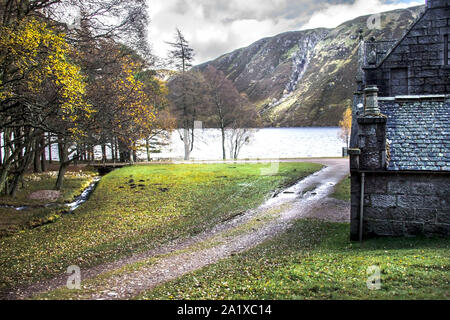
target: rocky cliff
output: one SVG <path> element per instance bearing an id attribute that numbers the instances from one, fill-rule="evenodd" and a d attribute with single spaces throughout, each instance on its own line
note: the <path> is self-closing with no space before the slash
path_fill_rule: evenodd
<path id="1" fill-rule="evenodd" d="M 319 29 L 288 32 L 272 37 L 262 39 L 245 48 L 239 49 L 196 67 L 203 70 L 209 63 L 222 71 L 233 81 L 239 91 L 247 94 L 249 98 L 257 107 L 267 126 L 336 126 L 345 108 L 349 105 L 355 86 L 359 29 L 362 30 L 365 39 L 388 40 L 399 39 L 424 8 L 421 6 L 381 13 L 381 27 L 369 30 L 367 23 L 369 16 L 365 16 L 346 22 L 334 29 Z"/>

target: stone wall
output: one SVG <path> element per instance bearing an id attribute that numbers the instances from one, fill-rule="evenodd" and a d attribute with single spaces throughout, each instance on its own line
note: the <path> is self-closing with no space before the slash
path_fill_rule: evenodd
<path id="1" fill-rule="evenodd" d="M 409 236 L 424 235 L 428 236 L 435 235 L 450 236 L 450 175 L 446 173 L 386 173 L 365 173 L 364 219 L 363 238 L 375 236 Z M 352 237 L 355 241 L 358 237 L 360 192 L 361 192 L 360 176 L 356 174 L 352 178 Z"/>
<path id="2" fill-rule="evenodd" d="M 445 36 L 450 34 L 450 0 L 430 1 L 425 13 L 415 24 L 400 43 L 396 46 L 385 60 L 378 67 L 369 66 L 365 69 L 367 85 L 377 85 L 380 90 L 380 96 L 385 96 L 427 94 L 442 94 L 450 92 L 450 68 L 444 60 L 445 54 L 444 48 Z"/>

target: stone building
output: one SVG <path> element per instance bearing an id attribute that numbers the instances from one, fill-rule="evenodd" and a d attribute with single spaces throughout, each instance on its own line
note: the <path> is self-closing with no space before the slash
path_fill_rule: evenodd
<path id="1" fill-rule="evenodd" d="M 423 12 L 400 40 L 375 42 L 361 40 L 359 54 L 360 71 L 357 77 L 358 91 L 354 94 L 352 132 L 349 152 L 351 176 L 351 239 L 356 240 L 374 236 L 450 235 L 450 60 L 449 56 L 450 16 L 450 0 L 428 0 Z"/>

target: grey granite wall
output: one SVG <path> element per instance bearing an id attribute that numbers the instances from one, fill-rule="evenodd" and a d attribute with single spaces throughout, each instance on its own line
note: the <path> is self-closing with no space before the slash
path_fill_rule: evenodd
<path id="1" fill-rule="evenodd" d="M 373 236 L 409 236 L 424 235 L 429 236 L 433 235 L 450 236 L 450 178 L 449 174 L 413 173 L 365 173 L 364 219 L 364 230 L 363 234 L 365 238 Z M 352 182 L 352 205 L 352 217 L 353 223 L 352 238 L 356 239 L 358 233 L 359 217 L 360 186 L 359 177 L 355 175 Z"/>

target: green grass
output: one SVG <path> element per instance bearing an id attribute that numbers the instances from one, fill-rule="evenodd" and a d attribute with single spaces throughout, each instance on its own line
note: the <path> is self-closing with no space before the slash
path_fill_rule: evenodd
<path id="1" fill-rule="evenodd" d="M 47 172 L 38 174 L 29 174 L 24 177 L 24 184 L 19 190 L 16 197 L 0 196 L 0 203 L 6 205 L 17 206 L 30 206 L 31 208 L 26 210 L 18 211 L 12 208 L 0 208 L 0 237 L 6 236 L 27 229 L 36 227 L 44 224 L 53 222 L 60 217 L 63 209 L 59 208 L 43 208 L 42 206 L 50 202 L 49 200 L 35 200 L 29 198 L 30 194 L 39 190 L 50 190 L 54 189 L 57 175 L 57 172 Z M 81 172 L 68 172 L 66 175 L 61 195 L 54 203 L 61 204 L 72 201 L 77 196 L 91 183 L 96 173 L 89 171 Z"/>
<path id="2" fill-rule="evenodd" d="M 335 186 L 335 190 L 334 193 L 330 196 L 336 199 L 347 201 L 350 201 L 350 177 L 346 177 Z"/>
<path id="3" fill-rule="evenodd" d="M 261 168 L 268 168 L 270 164 L 242 164 L 154 165 L 126 167 L 112 172 L 102 179 L 90 199 L 73 214 L 64 216 L 55 222 L 31 230 L 27 230 L 0 239 L 0 291 L 20 285 L 51 277 L 66 271 L 68 266 L 73 265 L 88 267 L 154 248 L 173 239 L 186 237 L 211 228 L 215 225 L 259 204 L 276 189 L 290 184 L 320 169 L 322 165 L 303 163 L 280 163 L 279 170 L 275 175 L 261 175 Z M 137 187 L 132 188 L 133 182 Z"/>
<path id="4" fill-rule="evenodd" d="M 255 248 L 169 282 L 140 295 L 138 299 L 303 299 L 449 299 L 450 285 L 449 270 L 450 272 L 450 239 L 397 238 L 372 239 L 361 244 L 349 242 L 349 225 L 340 223 L 328 223 L 315 220 L 299 220 L 288 232 Z M 378 266 L 381 271 L 381 290 L 369 290 L 366 283 L 368 278 L 367 269 L 371 266 Z"/>

